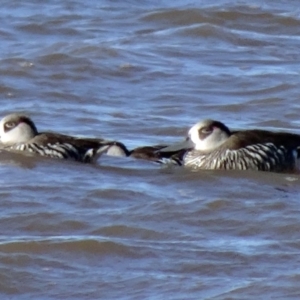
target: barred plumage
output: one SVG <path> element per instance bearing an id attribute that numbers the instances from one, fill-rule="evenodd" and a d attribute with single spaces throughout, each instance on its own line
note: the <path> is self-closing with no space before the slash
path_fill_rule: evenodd
<path id="1" fill-rule="evenodd" d="M 0 130 L 2 146 L 5 150 L 25 152 L 36 154 L 47 157 L 63 159 L 68 159 L 83 162 L 91 162 L 96 160 L 104 153 L 116 156 L 128 156 L 128 151 L 123 144 L 115 141 L 110 141 L 102 139 L 86 138 L 78 138 L 66 135 L 51 132 L 39 133 L 38 132 L 32 120 L 26 116 L 17 114 L 12 114 L 3 118 L 0 123 Z"/>
<path id="2" fill-rule="evenodd" d="M 280 171 L 286 169 L 293 169 L 296 162 L 297 151 L 288 150 L 282 146 L 278 147 L 271 143 L 267 143 L 265 144 L 252 145 L 238 150 L 231 150 L 219 151 L 217 150 L 210 153 L 201 155 L 198 151 L 194 150 L 188 151 L 184 157 L 185 166 L 190 166 L 194 168 L 207 169 L 227 169 L 248 170 L 246 169 L 269 171 Z"/>
<path id="3" fill-rule="evenodd" d="M 184 145 L 174 146 L 170 146 L 161 151 L 174 151 L 187 147 L 182 154 L 173 156 L 178 160 L 179 156 L 183 165 L 197 169 L 222 169 L 227 170 L 231 169 L 242 170 L 249 170 L 272 171 L 278 172 L 296 169 L 298 154 L 298 150 L 300 146 L 300 135 L 280 132 L 276 133 L 262 130 L 249 130 L 232 132 L 221 122 L 210 120 L 205 120 L 196 124 L 190 129 L 188 138 Z"/>
<path id="4" fill-rule="evenodd" d="M 39 145 L 35 143 L 28 143 L 26 144 L 18 144 L 11 146 L 4 147 L 4 149 L 8 150 L 23 151 L 41 155 L 42 156 L 55 158 L 66 159 L 71 159 L 77 161 L 78 161 L 82 160 L 79 151 L 75 147 L 70 144 L 64 143 L 51 144 L 43 145 Z"/>

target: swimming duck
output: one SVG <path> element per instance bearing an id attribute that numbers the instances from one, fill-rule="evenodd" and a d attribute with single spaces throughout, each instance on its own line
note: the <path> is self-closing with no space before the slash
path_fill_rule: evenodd
<path id="1" fill-rule="evenodd" d="M 300 135 L 282 132 L 274 132 L 263 130 L 255 130 L 232 131 L 224 124 L 218 121 L 208 119 L 199 122 L 190 128 L 185 142 L 158 150 L 162 152 L 185 150 L 177 155 L 177 160 L 181 161 L 182 165 L 198 169 L 249 170 L 272 171 L 277 172 L 294 170 L 297 166 L 297 161 L 299 157 L 300 141 Z"/>
<path id="2" fill-rule="evenodd" d="M 9 151 L 14 151 L 32 153 L 52 158 L 69 159 L 84 162 L 91 162 L 96 160 L 104 153 L 114 156 L 127 156 L 127 149 L 123 144 L 115 141 L 110 141 L 102 139 L 92 138 L 79 138 L 57 133 L 49 132 L 45 132 L 39 133 L 33 121 L 26 115 L 16 113 L 5 116 L 0 122 L 0 141 L 2 144 L 2 148 Z"/>
<path id="3" fill-rule="evenodd" d="M 165 149 L 169 146 L 167 145 L 155 145 L 153 146 L 143 146 L 135 148 L 127 153 L 127 156 L 133 157 L 133 158 L 151 161 L 162 164 L 166 164 L 168 163 L 170 164 L 181 165 L 180 153 L 184 153 L 184 150 L 178 150 L 172 151 L 174 150 L 166 151 Z M 164 151 L 159 151 L 163 149 L 164 149 Z"/>

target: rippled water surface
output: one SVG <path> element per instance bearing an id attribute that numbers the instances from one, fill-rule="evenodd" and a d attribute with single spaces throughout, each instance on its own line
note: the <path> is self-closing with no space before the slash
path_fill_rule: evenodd
<path id="1" fill-rule="evenodd" d="M 284 174 L 241 172 L 192 171 L 173 167 L 163 167 L 147 162 L 124 158 L 102 157 L 96 166 L 7 153 L 0 153 L 0 228 L 0 299 L 300 299 L 300 178 L 298 174 Z M 117 1 L 43 1 L 3 1 L 1 9 L 0 85 L 2 116 L 12 112 L 23 112 L 31 116 L 40 130 L 50 130 L 73 135 L 100 137 L 119 140 L 131 148 L 142 145 L 174 142 L 182 139 L 189 127 L 199 120 L 206 118 L 217 119 L 234 128 L 258 128 L 299 132 L 300 101 L 299 97 L 300 75 L 300 10 L 298 1 Z"/>

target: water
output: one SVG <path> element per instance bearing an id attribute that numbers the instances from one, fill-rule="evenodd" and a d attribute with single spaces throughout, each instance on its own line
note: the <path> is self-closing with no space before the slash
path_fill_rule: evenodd
<path id="1" fill-rule="evenodd" d="M 246 172 L 191 171 L 174 167 L 163 167 L 147 162 L 121 158 L 103 157 L 96 166 L 6 153 L 0 153 L 0 228 L 0 293 L 4 299 L 300 299 L 299 175 Z M 33 118 L 39 130 L 49 130 L 75 135 L 117 139 L 130 147 L 180 141 L 191 125 L 204 118 L 217 119 L 234 128 L 259 128 L 299 132 L 300 9 L 296 1 L 210 1 L 49 1 L 43 2 L 31 0 L 26 2 L 4 1 L 1 8 L 0 89 L 3 116 L 12 112 L 24 112 Z"/>

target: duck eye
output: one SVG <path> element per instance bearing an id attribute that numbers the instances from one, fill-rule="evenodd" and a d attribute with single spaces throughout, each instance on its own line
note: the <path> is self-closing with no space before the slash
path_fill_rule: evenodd
<path id="1" fill-rule="evenodd" d="M 6 124 L 4 125 L 6 129 L 10 129 L 14 127 L 15 127 L 16 123 L 15 125 L 15 122 L 6 122 L 8 123 L 4 123 Z"/>
<path id="2" fill-rule="evenodd" d="M 200 129 L 200 131 L 201 133 L 206 135 L 211 133 L 212 132 L 212 128 L 208 127 L 204 127 Z"/>

